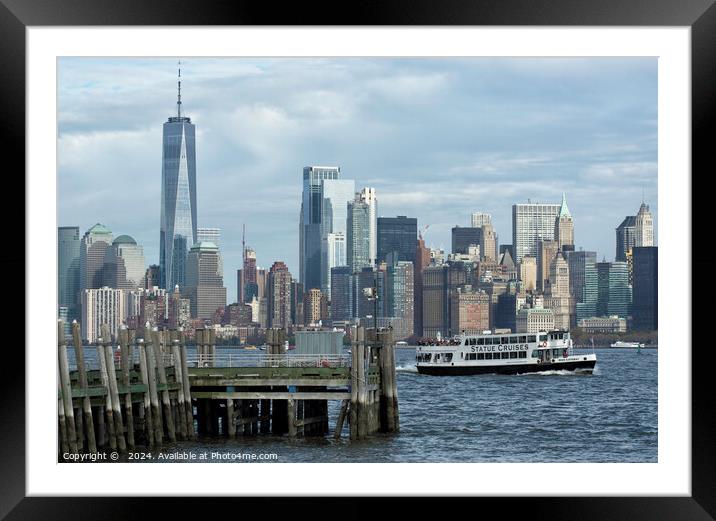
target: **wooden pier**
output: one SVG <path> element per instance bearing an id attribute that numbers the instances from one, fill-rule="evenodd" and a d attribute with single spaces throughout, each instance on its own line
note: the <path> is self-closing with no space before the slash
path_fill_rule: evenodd
<path id="1" fill-rule="evenodd" d="M 303 355 L 284 352 L 285 331 L 278 329 L 268 329 L 266 352 L 217 354 L 213 329 L 196 330 L 196 352 L 189 354 L 183 331 L 120 329 L 116 344 L 112 345 L 109 328 L 104 324 L 100 329 L 102 337 L 97 348 L 82 346 L 78 324 L 72 324 L 74 360 L 70 360 L 62 321 L 58 321 L 58 397 L 59 461 L 65 461 L 62 454 L 97 453 L 110 450 L 126 454 L 137 447 L 160 448 L 167 442 L 180 442 L 206 436 L 234 437 L 265 435 L 297 437 L 329 435 L 328 400 L 341 401 L 332 436 L 340 438 L 347 422 L 350 440 L 365 439 L 377 433 L 399 432 L 399 420 L 392 330 L 354 329 L 351 355 Z"/>

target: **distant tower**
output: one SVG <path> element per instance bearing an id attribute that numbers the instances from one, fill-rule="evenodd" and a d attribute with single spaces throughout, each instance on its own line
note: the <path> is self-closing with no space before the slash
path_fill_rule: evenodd
<path id="1" fill-rule="evenodd" d="M 574 225 L 572 217 L 567 206 L 566 196 L 563 192 L 562 200 L 558 216 L 555 221 L 555 231 L 554 236 L 558 243 L 558 248 L 563 251 L 571 248 L 565 248 L 565 246 L 574 247 Z"/>
<path id="2" fill-rule="evenodd" d="M 643 247 L 653 246 L 653 219 L 648 206 L 642 201 L 640 208 L 635 219 L 635 242 L 634 246 Z"/>
<path id="3" fill-rule="evenodd" d="M 97 223 L 84 234 L 80 244 L 80 291 L 82 292 L 86 289 L 97 289 L 103 287 L 103 268 L 106 251 L 111 245 L 113 237 L 111 231 L 101 224 Z"/>
<path id="4" fill-rule="evenodd" d="M 188 117 L 182 116 L 181 87 L 181 68 L 178 73 L 177 115 L 168 118 L 163 127 L 162 176 L 160 226 L 160 286 L 164 288 L 172 288 L 177 284 L 184 286 L 186 256 L 193 244 L 197 242 L 196 170 L 195 137 L 195 127 Z"/>

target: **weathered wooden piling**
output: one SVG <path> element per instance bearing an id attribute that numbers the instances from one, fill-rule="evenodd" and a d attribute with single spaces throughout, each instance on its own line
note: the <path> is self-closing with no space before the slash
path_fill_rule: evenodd
<path id="1" fill-rule="evenodd" d="M 105 342 L 104 338 L 99 338 L 97 348 L 97 359 L 99 363 L 102 386 L 104 387 L 105 392 L 104 417 L 104 428 L 107 434 L 111 450 L 116 451 L 117 447 L 116 428 L 115 429 L 114 414 L 112 403 L 111 394 L 109 390 L 109 379 L 106 359 L 104 353 L 103 343 Z"/>
<path id="2" fill-rule="evenodd" d="M 87 393 L 88 385 L 87 374 L 84 356 L 84 348 L 81 341 L 80 334 L 80 325 L 73 321 L 72 328 L 73 345 L 77 369 L 78 383 L 80 389 L 84 395 L 81 400 L 82 403 L 81 408 L 83 416 L 83 423 L 85 430 L 85 437 L 87 450 L 91 453 L 96 453 L 97 449 L 91 400 Z"/>
<path id="3" fill-rule="evenodd" d="M 144 431 L 147 443 L 151 447 L 155 445 L 152 405 L 150 394 L 149 375 L 147 359 L 147 351 L 144 339 L 140 337 L 137 341 L 137 345 L 141 380 L 146 389 L 143 395 L 142 405 L 144 414 Z"/>
<path id="4" fill-rule="evenodd" d="M 154 442 L 156 446 L 161 447 L 163 443 L 163 424 L 157 388 L 158 388 L 156 361 L 155 351 L 153 344 L 151 331 L 149 331 L 145 341 L 145 352 L 147 364 L 149 390 L 152 416 L 152 422 L 154 429 Z"/>
<path id="5" fill-rule="evenodd" d="M 64 410 L 63 395 L 59 365 L 58 363 L 57 370 L 57 378 L 58 400 L 58 413 L 59 435 L 60 447 L 62 454 L 68 453 L 70 450 L 68 441 L 68 437 L 66 421 Z"/>
<path id="6" fill-rule="evenodd" d="M 180 327 L 179 332 L 179 337 L 182 373 L 182 391 L 184 395 L 185 407 L 185 419 L 187 438 L 192 440 L 196 436 L 194 427 L 193 406 L 191 394 L 191 388 L 189 379 L 187 359 L 187 350 L 185 340 L 185 336 L 183 331 Z"/>
<path id="7" fill-rule="evenodd" d="M 66 342 L 64 331 L 64 321 L 58 320 L 58 362 L 60 374 L 61 396 L 62 396 L 64 417 L 66 426 L 67 438 L 69 449 L 73 454 L 78 452 L 76 429 L 72 399 L 72 393 Z"/>
<path id="8" fill-rule="evenodd" d="M 163 413 L 168 437 L 170 442 L 176 442 L 176 436 L 175 427 L 167 384 L 167 380 L 164 361 L 162 340 L 163 336 L 157 331 L 153 331 L 153 344 L 156 361 L 156 367 L 159 379 L 159 384 L 161 387 L 161 397 Z"/>
<path id="9" fill-rule="evenodd" d="M 176 332 L 173 332 L 171 340 L 171 349 L 176 382 L 179 386 L 177 393 L 176 403 L 175 420 L 177 428 L 178 437 L 182 440 L 187 438 L 187 427 L 186 420 L 184 387 L 182 360 L 179 343 L 181 343 L 176 336 Z"/>
<path id="10" fill-rule="evenodd" d="M 111 402 L 112 415 L 114 422 L 114 428 L 117 447 L 121 452 L 126 452 L 126 445 L 124 433 L 124 425 L 122 417 L 121 406 L 118 389 L 115 365 L 111 342 L 111 336 L 108 324 L 101 325 L 102 340 L 101 347 L 106 363 L 109 394 Z"/>

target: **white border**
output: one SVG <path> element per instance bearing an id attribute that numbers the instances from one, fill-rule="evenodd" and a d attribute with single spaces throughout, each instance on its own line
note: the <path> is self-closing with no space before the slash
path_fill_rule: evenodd
<path id="1" fill-rule="evenodd" d="M 56 464 L 56 360 L 52 347 L 55 337 L 56 237 L 56 101 L 55 92 L 57 56 L 464 56 L 659 56 L 658 138 L 659 142 L 659 233 L 660 254 L 659 279 L 678 273 L 680 280 L 690 280 L 691 263 L 683 255 L 690 251 L 690 28 L 246 28 L 60 28 L 30 27 L 27 31 L 27 155 L 28 291 L 26 317 L 32 317 L 33 328 L 27 327 L 27 495 L 187 495 L 275 494 L 275 476 L 282 475 L 281 494 L 312 495 L 351 494 L 587 495 L 690 495 L 690 398 L 690 284 L 662 284 L 660 301 L 659 430 L 658 464 L 330 464 L 279 464 L 242 466 L 209 464 L 211 469 L 183 464 L 141 466 L 102 463 L 90 465 Z M 666 308 L 665 299 L 678 304 Z"/>

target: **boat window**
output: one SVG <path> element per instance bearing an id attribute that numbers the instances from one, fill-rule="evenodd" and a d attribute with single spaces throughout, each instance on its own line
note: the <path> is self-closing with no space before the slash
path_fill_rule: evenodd
<path id="1" fill-rule="evenodd" d="M 539 335 L 539 341 L 546 341 L 547 339 L 547 335 Z"/>
<path id="2" fill-rule="evenodd" d="M 529 335 L 528 338 L 528 342 L 532 343 L 536 342 L 536 335 Z"/>
<path id="3" fill-rule="evenodd" d="M 517 336 L 513 336 L 511 337 L 510 338 L 510 343 L 513 344 L 518 343 L 518 338 Z"/>
<path id="4" fill-rule="evenodd" d="M 500 337 L 493 337 L 491 340 L 492 345 L 499 345 L 500 343 Z"/>
<path id="5" fill-rule="evenodd" d="M 506 352 L 502 352 L 501 354 L 501 358 L 504 359 L 510 358 L 509 357 L 510 353 Z"/>
<path id="6" fill-rule="evenodd" d="M 526 358 L 527 352 L 525 351 L 519 351 L 519 358 Z"/>
<path id="7" fill-rule="evenodd" d="M 560 350 L 558 349 L 552 349 L 552 355 L 555 356 L 559 356 Z"/>
<path id="8" fill-rule="evenodd" d="M 484 345 L 485 343 L 485 339 L 483 338 L 478 338 L 477 341 L 477 345 Z"/>
<path id="9" fill-rule="evenodd" d="M 485 353 L 484 356 L 486 360 L 491 360 L 493 358 L 493 354 L 491 353 Z"/>
<path id="10" fill-rule="evenodd" d="M 485 354 L 483 353 L 477 353 L 477 360 L 484 360 L 485 356 Z"/>
<path id="11" fill-rule="evenodd" d="M 526 343 L 527 341 L 527 337 L 525 336 L 520 336 L 519 339 L 519 343 Z"/>
<path id="12" fill-rule="evenodd" d="M 477 343 L 477 339 L 475 338 L 471 338 L 470 340 L 470 344 L 472 345 L 476 345 Z"/>
<path id="13" fill-rule="evenodd" d="M 513 352 L 509 352 L 509 358 L 517 358 L 517 352 L 515 351 L 511 351 Z"/>
<path id="14" fill-rule="evenodd" d="M 450 362 L 452 359 L 453 354 L 451 353 L 446 353 L 444 356 L 444 361 L 446 362 Z"/>
<path id="15" fill-rule="evenodd" d="M 501 344 L 508 344 L 509 342 L 509 337 L 501 337 Z"/>

